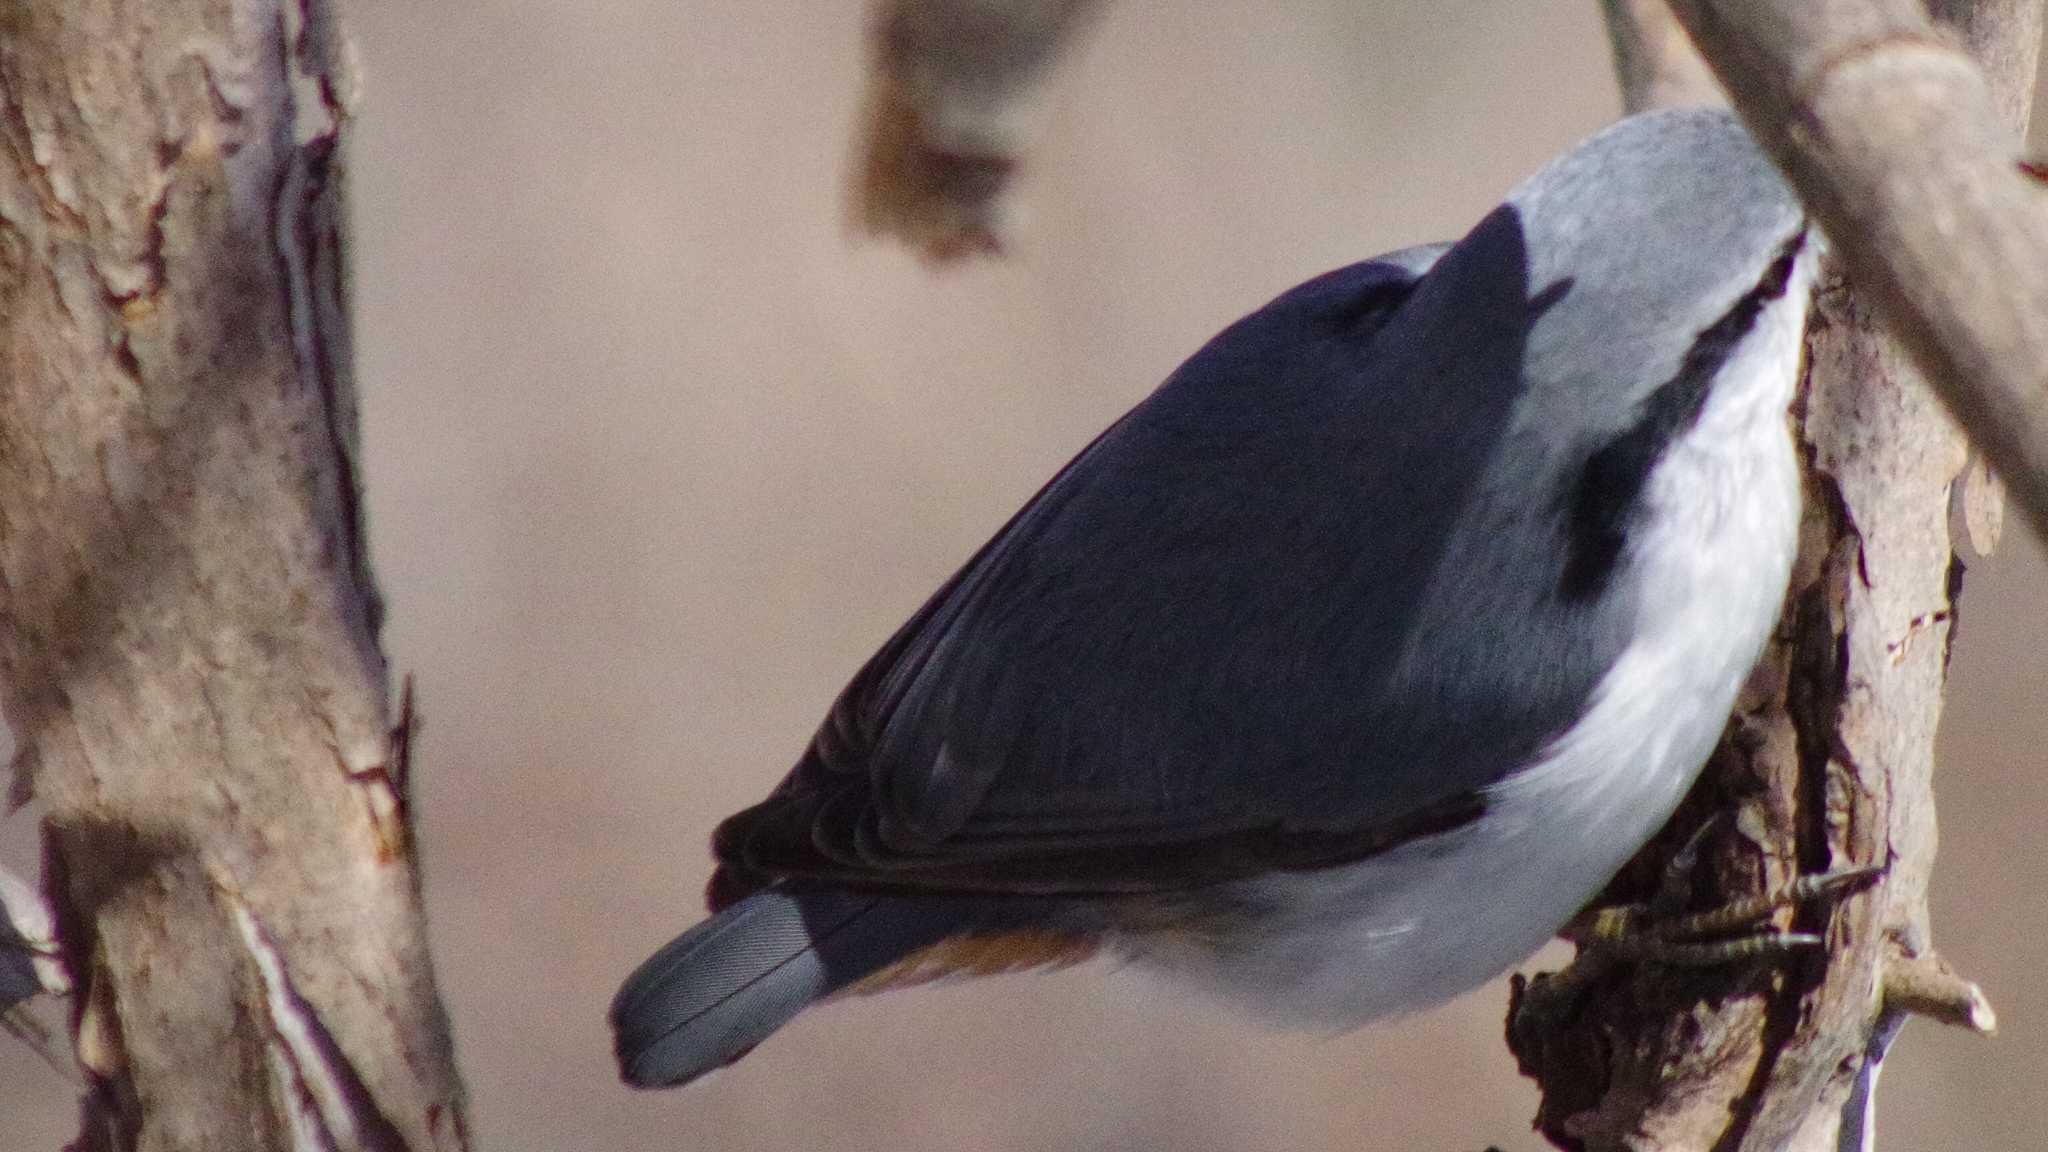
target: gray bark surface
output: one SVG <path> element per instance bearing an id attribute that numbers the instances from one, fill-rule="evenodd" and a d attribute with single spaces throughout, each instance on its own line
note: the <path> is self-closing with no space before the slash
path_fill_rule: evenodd
<path id="1" fill-rule="evenodd" d="M 463 1148 L 462 1094 L 429 962 L 388 697 L 357 488 L 340 149 L 353 87 L 344 44 L 325 0 L 21 0 L 0 13 L 0 566 L 0 699 L 20 744 L 15 790 L 45 805 L 45 888 L 72 978 L 78 1059 L 89 1079 L 80 1147 L 92 1149 Z"/>

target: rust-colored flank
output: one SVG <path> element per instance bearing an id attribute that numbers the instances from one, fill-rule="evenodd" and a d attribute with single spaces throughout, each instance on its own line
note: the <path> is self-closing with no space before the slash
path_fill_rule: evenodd
<path id="1" fill-rule="evenodd" d="M 964 936 L 950 939 L 910 955 L 841 991 L 840 996 L 865 995 L 949 979 L 996 975 L 1042 968 L 1062 968 L 1088 960 L 1097 952 L 1097 942 L 1085 938 L 1043 931 L 1023 931 L 994 935 Z"/>

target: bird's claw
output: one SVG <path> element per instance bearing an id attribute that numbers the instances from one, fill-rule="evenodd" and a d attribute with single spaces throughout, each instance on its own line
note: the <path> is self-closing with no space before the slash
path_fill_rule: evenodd
<path id="1" fill-rule="evenodd" d="M 1574 1013 L 1578 998 L 1620 962 L 1708 969 L 1754 961 L 1776 961 L 1824 947 L 1825 938 L 1814 933 L 1778 929 L 1763 922 L 1775 911 L 1837 898 L 1867 886 L 1884 873 L 1882 866 L 1865 866 L 1799 876 L 1766 891 L 1699 912 L 1684 913 L 1692 897 L 1691 875 L 1707 835 L 1719 822 L 1717 817 L 1703 824 L 1668 861 L 1658 893 L 1647 903 L 1589 909 L 1560 934 L 1580 947 L 1578 956 L 1562 972 L 1513 977 L 1510 1016 L 1513 1031 L 1544 1030 Z"/>

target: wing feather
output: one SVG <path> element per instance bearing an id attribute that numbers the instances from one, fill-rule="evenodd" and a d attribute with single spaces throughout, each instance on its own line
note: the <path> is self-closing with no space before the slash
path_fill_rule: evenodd
<path id="1" fill-rule="evenodd" d="M 1579 714 L 1617 644 L 1608 632 L 1560 627 L 1554 564 L 1562 546 L 1486 558 L 1530 567 L 1527 581 L 1507 581 L 1514 603 L 1456 606 L 1457 566 L 1482 531 L 1510 541 L 1539 535 L 1497 532 L 1502 515 L 1549 515 L 1547 502 L 1497 490 L 1498 460 L 1517 449 L 1516 406 L 1527 385 L 1521 349 L 1538 317 L 1570 287 L 1525 284 L 1514 222 L 1497 214 L 1456 247 L 1401 252 L 1314 279 L 1226 330 L 1067 465 L 874 656 L 843 692 L 803 758 L 770 799 L 727 820 L 714 840 L 721 861 L 748 874 L 812 876 L 868 885 L 1033 892 L 1141 891 L 1221 881 L 1275 867 L 1312 868 L 1355 858 L 1475 816 L 1487 786 L 1523 764 Z M 1520 613 L 1530 621 L 1526 636 L 1482 626 Z"/>

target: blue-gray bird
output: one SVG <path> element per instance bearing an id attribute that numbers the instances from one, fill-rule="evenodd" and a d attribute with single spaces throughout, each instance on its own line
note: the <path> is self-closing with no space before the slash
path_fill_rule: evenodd
<path id="1" fill-rule="evenodd" d="M 1708 757 L 1781 607 L 1795 545 L 1801 487 L 1788 423 L 1817 246 L 1794 195 L 1727 112 L 1647 113 L 1606 130 L 1547 166 L 1456 243 L 1404 250 L 1312 279 L 1225 330 L 1067 465 L 858 672 L 782 784 L 716 830 L 710 917 L 663 948 L 629 977 L 611 1008 L 623 1078 L 638 1086 L 678 1085 L 734 1061 L 812 1002 L 951 976 L 1011 971 L 1108 953 L 1249 1003 L 1277 1020 L 1328 1032 L 1437 1003 L 1494 977 L 1558 932 L 1666 821 Z"/>

